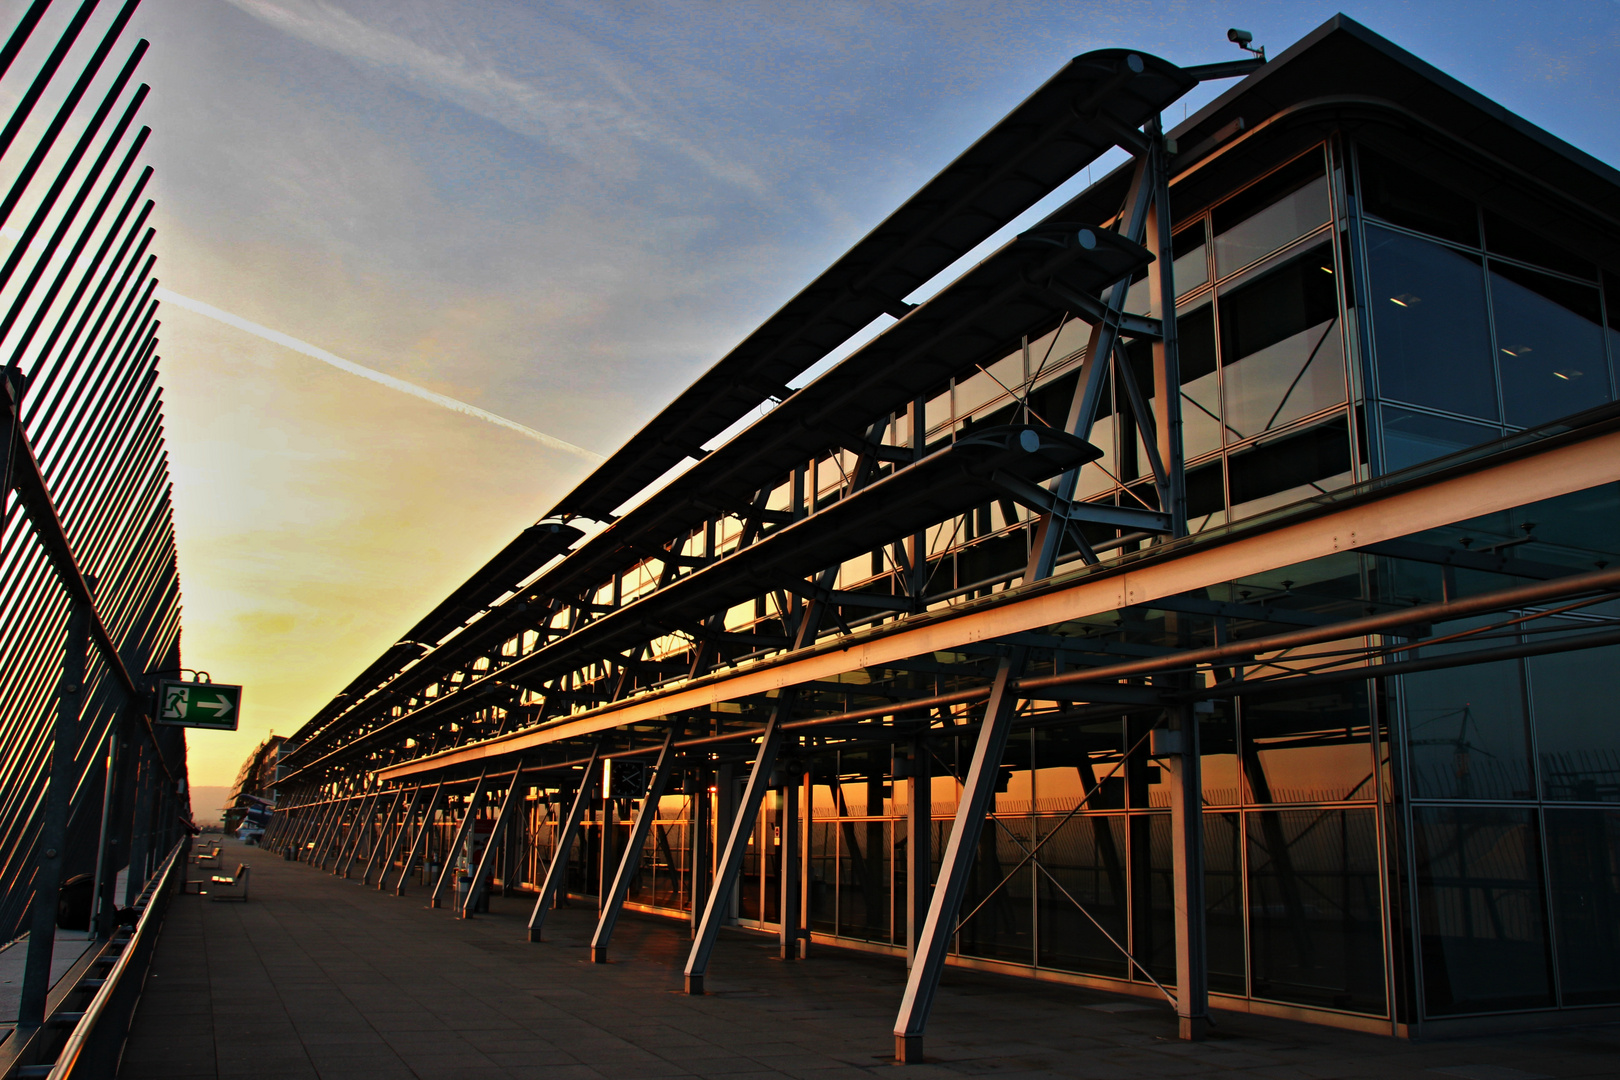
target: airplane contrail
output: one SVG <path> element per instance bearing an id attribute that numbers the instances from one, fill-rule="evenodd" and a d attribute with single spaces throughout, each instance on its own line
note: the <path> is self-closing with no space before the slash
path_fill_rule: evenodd
<path id="1" fill-rule="evenodd" d="M 170 303 L 321 361 L 349 373 L 462 414 L 510 430 L 551 448 L 597 464 L 604 459 L 601 455 L 491 412 L 342 358 L 309 343 L 159 286 L 154 294 L 160 302 Z M 16 241 L 22 238 L 21 230 L 8 226 L 0 226 L 0 238 Z"/>
<path id="2" fill-rule="evenodd" d="M 154 293 L 160 302 L 174 305 L 303 354 L 346 372 L 431 403 L 515 432 L 549 447 L 596 463 L 604 460 L 601 455 L 481 408 L 342 358 L 309 343 L 251 321 L 198 300 L 158 287 Z"/>

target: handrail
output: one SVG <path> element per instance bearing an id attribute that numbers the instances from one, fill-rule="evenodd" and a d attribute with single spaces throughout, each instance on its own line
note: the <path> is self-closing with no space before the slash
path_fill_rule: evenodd
<path id="1" fill-rule="evenodd" d="M 167 908 L 154 902 L 164 889 L 170 888 L 172 875 L 176 866 L 184 866 L 178 859 L 189 838 L 182 838 L 170 852 L 163 866 L 148 889 L 144 908 L 131 936 L 124 943 L 121 953 L 65 1042 L 49 1075 L 50 1080 L 66 1080 L 71 1077 L 100 1021 L 118 990 L 121 979 L 130 965 L 154 920 L 161 921 L 161 908 Z"/>

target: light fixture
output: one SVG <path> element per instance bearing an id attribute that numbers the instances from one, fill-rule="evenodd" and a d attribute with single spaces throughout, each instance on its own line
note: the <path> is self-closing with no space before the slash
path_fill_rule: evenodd
<path id="1" fill-rule="evenodd" d="M 1409 305 L 1406 301 L 1399 297 L 1391 297 L 1391 302 L 1404 308 L 1409 307 Z"/>

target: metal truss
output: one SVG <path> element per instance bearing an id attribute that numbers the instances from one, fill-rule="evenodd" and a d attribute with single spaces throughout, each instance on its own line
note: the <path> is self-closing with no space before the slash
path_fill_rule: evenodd
<path id="1" fill-rule="evenodd" d="M 0 264 L 0 500 L 0 939 L 29 934 L 17 1031 L 0 1054 L 0 1067 L 46 1053 L 45 1012 L 60 887 L 70 878 L 88 874 L 93 899 L 89 935 L 106 941 L 183 835 L 189 813 L 183 740 L 178 730 L 153 727 L 149 683 L 154 674 L 179 664 L 179 593 L 157 364 L 150 200 L 144 194 L 153 170 L 136 166 L 150 131 L 134 123 L 149 89 L 133 82 L 148 43 L 120 44 L 137 0 L 106 6 L 87 0 L 76 5 L 53 41 L 34 36 L 51 4 L 40 0 L 15 11 L 0 50 L 0 84 L 17 104 L 0 130 L 0 160 L 9 179 L 0 196 L 0 221 L 15 238 Z M 124 896 L 114 894 L 117 875 L 128 868 Z"/>
<path id="2" fill-rule="evenodd" d="M 603 962 L 666 790 L 680 773 L 692 798 L 690 993 L 702 993 L 718 930 L 733 919 L 740 867 L 768 791 L 782 792 L 781 957 L 807 956 L 809 935 L 797 873 L 805 852 L 797 805 L 806 760 L 833 747 L 891 754 L 890 778 L 908 784 L 908 981 L 894 1028 L 896 1060 L 919 1061 L 933 994 L 964 915 L 970 873 L 1013 732 L 1090 718 L 1131 718 L 1137 732 L 1069 813 L 1079 814 L 1132 755 L 1151 755 L 1168 778 L 1177 936 L 1174 1004 L 1183 1038 L 1198 1038 L 1208 1020 L 1197 709 L 1226 697 L 1283 693 L 1512 655 L 1616 643 L 1615 628 L 1458 654 L 1422 652 L 1459 639 L 1431 625 L 1469 615 L 1502 614 L 1474 636 L 1523 631 L 1527 621 L 1620 594 L 1620 572 L 1541 567 L 1528 585 L 1432 604 L 1313 609 L 1290 603 L 1290 589 L 1220 597 L 1215 590 L 1247 576 L 1351 551 L 1423 559 L 1422 529 L 1619 479 L 1615 417 L 1407 483 L 1373 483 L 1189 538 L 1170 208 L 1172 147 L 1158 115 L 1200 80 L 1251 73 L 1259 62 L 1183 69 L 1144 54 L 1110 50 L 1077 58 L 768 321 L 554 509 L 356 679 L 298 733 L 274 834 L 310 848 L 317 865 L 344 828 L 371 833 L 377 801 L 433 794 L 408 846 L 409 809 L 381 869 L 404 850 L 397 891 L 438 827 L 452 830 L 429 904 L 443 903 L 458 854 L 492 792 L 502 792 L 491 835 L 457 908 L 473 917 L 515 813 L 534 790 L 557 812 L 551 857 L 527 926 L 538 943 L 590 805 L 600 797 L 606 836 L 616 802 L 641 800 L 622 852 L 604 842 L 592 960 Z M 1114 145 L 1131 153 L 1117 209 L 1087 221 L 1072 200 L 916 305 L 907 296 Z M 1078 322 L 1089 327 L 1085 346 L 1062 357 L 1064 377 L 1003 385 L 1008 401 L 963 423 L 929 414 L 942 389 Z M 1110 395 L 1142 440 L 1138 506 L 1081 498 L 1080 479 L 1102 454 L 1089 440 Z M 933 739 L 972 745 L 969 760 L 948 766 L 962 787 L 936 878 L 929 848 Z M 877 318 L 895 320 L 812 383 L 790 384 Z M 654 764 L 628 793 L 604 790 L 604 768 Z M 1048 877 L 1039 842 L 1016 839 L 1025 865 Z M 1145 279 L 1152 317 L 1127 310 L 1127 293 Z M 434 811 L 450 788 L 469 795 L 437 826 Z M 1513 562 L 1510 554 L 1446 552 L 1427 558 Z"/>

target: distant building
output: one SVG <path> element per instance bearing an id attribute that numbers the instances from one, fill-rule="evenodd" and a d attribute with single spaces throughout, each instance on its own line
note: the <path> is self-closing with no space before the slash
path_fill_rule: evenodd
<path id="1" fill-rule="evenodd" d="M 276 806 L 276 785 L 281 775 L 284 755 L 294 746 L 286 736 L 271 735 L 254 750 L 244 762 L 230 792 L 223 817 L 225 833 L 241 834 L 244 823 L 250 833 L 261 832 L 269 822 Z"/>

